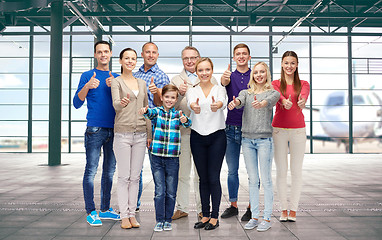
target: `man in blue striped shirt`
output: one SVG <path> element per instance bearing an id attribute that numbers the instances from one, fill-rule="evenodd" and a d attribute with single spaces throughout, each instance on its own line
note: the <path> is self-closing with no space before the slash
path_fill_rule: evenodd
<path id="1" fill-rule="evenodd" d="M 148 95 L 149 107 L 151 108 L 162 105 L 161 100 L 161 96 L 162 88 L 170 82 L 168 77 L 158 66 L 157 62 L 159 55 L 158 47 L 155 43 L 151 42 L 146 42 L 142 47 L 142 51 L 141 55 L 144 61 L 144 63 L 134 75 L 134 77 L 139 78 L 145 81 L 148 91 Z M 142 171 L 140 176 L 138 196 L 137 207 L 138 212 L 141 204 L 140 199 L 142 192 L 143 187 L 142 178 Z M 151 157 L 151 153 L 149 151 L 149 157 Z"/>

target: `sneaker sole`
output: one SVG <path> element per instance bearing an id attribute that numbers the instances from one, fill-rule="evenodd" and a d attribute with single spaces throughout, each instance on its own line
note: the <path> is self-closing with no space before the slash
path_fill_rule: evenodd
<path id="1" fill-rule="evenodd" d="M 122 219 L 118 218 L 120 219 L 115 218 L 111 218 L 105 217 L 107 218 L 101 217 L 99 218 L 102 220 L 112 220 L 119 221 Z"/>
<path id="2" fill-rule="evenodd" d="M 266 229 L 259 229 L 258 227 L 257 231 L 262 232 L 269 230 L 271 227 L 270 227 Z"/>
<path id="3" fill-rule="evenodd" d="M 101 224 L 92 224 L 88 222 L 87 223 L 91 226 L 96 226 L 94 227 L 101 226 L 102 226 L 102 222 Z"/>
<path id="4" fill-rule="evenodd" d="M 162 229 L 165 231 L 171 231 L 173 229 L 171 228 L 167 229 Z"/>
<path id="5" fill-rule="evenodd" d="M 251 228 L 247 227 L 244 227 L 245 230 L 251 230 L 259 226 L 257 225 Z"/>
<path id="6" fill-rule="evenodd" d="M 162 229 L 160 230 L 154 229 L 155 232 L 162 232 L 164 230 Z"/>

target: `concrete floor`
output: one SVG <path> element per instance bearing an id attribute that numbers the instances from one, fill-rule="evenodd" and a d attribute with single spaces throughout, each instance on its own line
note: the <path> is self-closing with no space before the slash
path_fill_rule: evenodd
<path id="1" fill-rule="evenodd" d="M 26 239 L 30 240 L 59 239 L 168 239 L 240 239 L 382 239 L 382 155 L 374 154 L 356 154 L 352 155 L 340 154 L 325 154 L 306 155 L 304 166 L 304 184 L 296 223 L 287 222 L 283 223 L 279 222 L 279 204 L 276 192 L 272 222 L 272 228 L 266 232 L 242 229 L 245 224 L 240 221 L 241 215 L 245 212 L 248 201 L 248 182 L 244 163 L 241 158 L 239 200 L 239 216 L 220 220 L 220 227 L 214 231 L 196 230 L 192 228 L 197 219 L 197 213 L 195 207 L 195 196 L 192 188 L 190 211 L 189 217 L 173 221 L 173 230 L 166 232 L 153 232 L 155 221 L 153 199 L 154 186 L 151 175 L 148 159 L 145 160 L 144 175 L 144 187 L 141 210 L 137 215 L 142 228 L 126 230 L 120 228 L 119 222 L 104 220 L 102 227 L 91 227 L 86 223 L 82 190 L 82 177 L 85 161 L 85 154 L 62 154 L 62 166 L 47 167 L 47 154 L 18 154 L 0 153 L 0 239 Z M 228 193 L 226 181 L 227 167 L 224 163 L 221 176 L 223 192 L 220 214 L 228 205 Z M 96 176 L 96 203 L 99 203 L 100 174 Z M 117 209 L 116 187 L 113 187 L 112 206 Z M 275 181 L 275 166 L 273 166 L 273 177 Z"/>

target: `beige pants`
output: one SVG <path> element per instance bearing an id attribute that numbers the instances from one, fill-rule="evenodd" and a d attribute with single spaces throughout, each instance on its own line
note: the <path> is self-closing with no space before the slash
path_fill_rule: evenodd
<path id="1" fill-rule="evenodd" d="M 145 155 L 147 134 L 145 133 L 115 133 L 113 148 L 117 163 L 118 177 L 117 191 L 118 195 L 118 200 L 121 219 L 135 216 L 135 212 L 137 201 L 139 184 L 140 174 L 142 168 Z"/>
<path id="2" fill-rule="evenodd" d="M 281 206 L 281 210 L 289 210 L 297 211 L 302 185 L 302 169 L 306 143 L 306 132 L 305 128 L 289 129 L 277 128 L 275 127 L 273 131 L 274 149 L 274 157 L 276 166 L 277 174 L 276 180 L 278 196 Z M 287 190 L 287 182 L 288 160 L 288 150 L 289 148 L 290 160 L 291 182 L 290 207 L 288 209 Z"/>
<path id="3" fill-rule="evenodd" d="M 195 192 L 196 206 L 198 213 L 201 212 L 201 206 L 199 190 L 199 177 L 195 168 L 195 166 L 191 157 L 190 140 L 190 134 L 183 134 L 181 137 L 181 153 L 179 157 L 179 173 L 177 194 L 176 201 L 176 209 L 188 213 L 189 211 L 189 206 L 190 184 L 190 178 L 191 168 L 195 169 L 194 170 L 194 176 L 193 181 Z"/>

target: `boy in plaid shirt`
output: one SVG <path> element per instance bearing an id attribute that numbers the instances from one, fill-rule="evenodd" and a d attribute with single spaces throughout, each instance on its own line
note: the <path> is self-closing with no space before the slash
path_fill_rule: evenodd
<path id="1" fill-rule="evenodd" d="M 153 140 L 150 149 L 152 156 L 150 161 L 155 187 L 155 195 L 154 199 L 156 215 L 156 225 L 153 231 L 172 230 L 171 221 L 175 205 L 178 179 L 179 165 L 179 159 L 181 142 L 180 125 L 187 127 L 191 127 L 191 120 L 180 111 L 175 110 L 174 106 L 178 99 L 179 89 L 173 85 L 165 85 L 162 90 L 162 94 L 161 99 L 164 106 L 152 108 L 145 107 L 140 109 L 138 112 L 154 122 Z"/>

